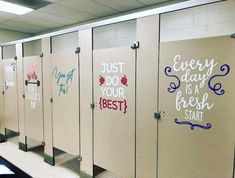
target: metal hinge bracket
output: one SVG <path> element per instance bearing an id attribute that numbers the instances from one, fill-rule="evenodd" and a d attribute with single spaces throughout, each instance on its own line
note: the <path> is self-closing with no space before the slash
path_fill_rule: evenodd
<path id="1" fill-rule="evenodd" d="M 160 120 L 161 118 L 161 112 L 156 112 L 154 113 L 154 117 L 156 120 Z"/>
<path id="2" fill-rule="evenodd" d="M 91 103 L 90 106 L 91 109 L 95 108 L 95 104 L 93 103 Z"/>
<path id="3" fill-rule="evenodd" d="M 80 53 L 81 49 L 80 47 L 77 47 L 75 51 L 76 54 Z"/>
<path id="4" fill-rule="evenodd" d="M 135 49 L 139 48 L 140 44 L 139 41 L 134 42 L 131 46 L 131 49 Z"/>

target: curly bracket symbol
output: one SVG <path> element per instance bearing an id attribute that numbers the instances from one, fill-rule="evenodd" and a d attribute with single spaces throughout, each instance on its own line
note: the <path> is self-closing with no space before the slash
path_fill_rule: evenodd
<path id="1" fill-rule="evenodd" d="M 178 83 L 178 85 L 174 82 L 170 82 L 170 85 L 167 90 L 169 91 L 167 92 L 174 93 L 180 86 L 180 79 L 175 75 L 170 75 L 169 73 L 171 72 L 171 68 L 169 67 L 170 66 L 166 67 L 164 71 L 165 71 L 165 74 L 169 77 L 173 77 L 177 79 Z"/>
<path id="2" fill-rule="evenodd" d="M 198 124 L 194 124 L 190 122 L 186 121 L 178 121 L 177 117 L 176 119 L 175 117 L 174 121 L 176 124 L 183 125 L 190 125 L 191 126 L 191 130 L 194 130 L 195 126 L 196 127 L 208 130 L 209 129 L 213 126 L 209 123 L 206 124 L 206 126 Z"/>
<path id="3" fill-rule="evenodd" d="M 212 76 L 209 80 L 208 82 L 208 86 L 215 94 L 219 95 L 223 95 L 225 92 L 224 88 L 223 90 L 222 88 L 222 84 L 220 83 L 215 83 L 213 86 L 211 83 L 214 78 L 218 77 L 222 77 L 227 75 L 230 71 L 230 66 L 227 64 L 225 64 L 221 66 L 220 69 L 221 71 L 225 71 L 225 74 L 217 75 Z"/>

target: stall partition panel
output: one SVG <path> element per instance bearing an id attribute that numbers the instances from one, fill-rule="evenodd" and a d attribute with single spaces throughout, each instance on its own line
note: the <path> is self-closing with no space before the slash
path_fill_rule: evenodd
<path id="1" fill-rule="evenodd" d="M 161 43 L 160 55 L 160 109 L 162 113 L 162 117 L 159 123 L 159 148 L 158 152 L 159 178 L 231 178 L 233 174 L 234 145 L 235 135 L 234 129 L 235 121 L 235 115 L 234 111 L 235 101 L 234 84 L 235 74 L 234 70 L 235 64 L 234 55 L 235 57 L 235 40 L 226 35 L 221 37 L 214 37 Z"/>
<path id="2" fill-rule="evenodd" d="M 52 69 L 52 80 L 53 110 L 53 141 L 54 147 L 60 149 L 76 156 L 79 154 L 79 58 L 77 53 L 72 54 L 68 53 L 69 54 L 52 54 L 52 60 L 53 64 Z"/>
<path id="3" fill-rule="evenodd" d="M 3 70 L 4 90 L 4 127 L 13 131 L 18 132 L 18 118 L 17 99 L 17 72 L 16 74 L 17 66 L 16 61 L 13 57 L 12 59 L 4 59 L 3 62 Z"/>
<path id="4" fill-rule="evenodd" d="M 25 106 L 25 124 L 26 136 L 40 142 L 44 140 L 43 137 L 43 111 L 42 106 L 43 108 L 42 87 L 42 58 L 38 56 L 33 56 L 31 57 L 25 57 L 23 58 L 24 64 L 24 76 Z"/>
<path id="5" fill-rule="evenodd" d="M 136 60 L 135 51 L 129 47 L 119 47 L 121 48 L 99 49 L 93 51 L 94 75 L 94 99 L 95 103 L 94 118 L 94 164 L 95 164 L 125 178 L 133 178 L 135 170 L 135 116 L 135 62 Z"/>

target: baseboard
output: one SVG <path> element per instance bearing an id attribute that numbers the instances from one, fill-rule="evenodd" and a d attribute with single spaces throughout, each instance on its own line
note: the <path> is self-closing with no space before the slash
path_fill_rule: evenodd
<path id="1" fill-rule="evenodd" d="M 55 158 L 46 154 L 44 154 L 44 162 L 48 163 L 49 165 L 54 166 L 55 164 Z"/>
<path id="2" fill-rule="evenodd" d="M 21 142 L 19 142 L 19 149 L 25 152 L 27 152 L 27 144 L 25 144 Z"/>
<path id="3" fill-rule="evenodd" d="M 6 136 L 2 134 L 0 134 L 0 143 L 5 142 L 7 141 Z"/>
<path id="4" fill-rule="evenodd" d="M 93 178 L 93 176 L 89 175 L 82 171 L 81 170 L 79 176 L 80 174 L 80 178 Z"/>

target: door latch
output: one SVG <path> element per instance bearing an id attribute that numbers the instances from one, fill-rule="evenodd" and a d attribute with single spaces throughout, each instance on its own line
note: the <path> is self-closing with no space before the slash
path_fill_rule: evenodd
<path id="1" fill-rule="evenodd" d="M 154 112 L 154 117 L 155 119 L 160 120 L 161 118 L 161 112 L 156 112 L 155 114 Z"/>

